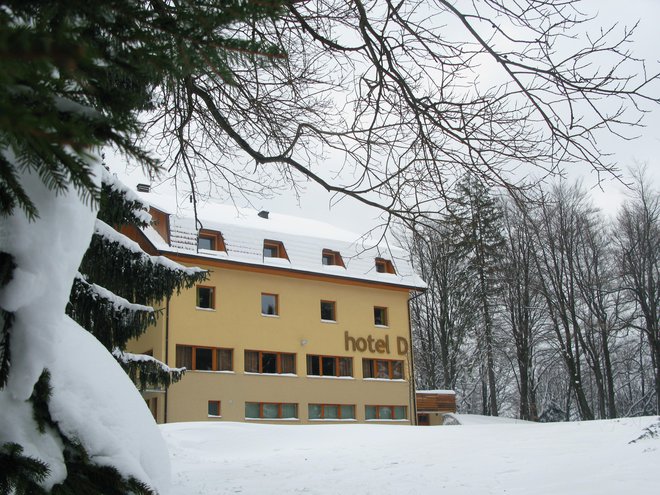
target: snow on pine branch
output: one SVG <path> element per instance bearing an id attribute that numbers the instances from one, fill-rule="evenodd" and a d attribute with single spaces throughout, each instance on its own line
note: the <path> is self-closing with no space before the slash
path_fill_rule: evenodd
<path id="1" fill-rule="evenodd" d="M 136 354 L 124 351 L 118 348 L 114 348 L 112 352 L 113 356 L 119 361 L 125 364 L 140 362 L 145 363 L 147 362 L 156 365 L 161 368 L 162 371 L 166 373 L 181 373 L 186 371 L 186 367 L 176 368 L 170 367 L 161 361 L 151 356 L 143 354 Z"/>
<path id="2" fill-rule="evenodd" d="M 139 254 L 148 260 L 155 264 L 160 265 L 170 270 L 181 271 L 188 275 L 196 275 L 207 271 L 197 267 L 187 267 L 179 264 L 163 256 L 153 256 L 148 254 L 143 251 L 139 244 L 130 239 L 124 235 L 118 232 L 101 220 L 96 219 L 95 230 L 95 234 L 99 235 L 109 241 L 117 243 L 121 246 L 135 253 Z"/>
<path id="3" fill-rule="evenodd" d="M 135 191 L 123 183 L 114 175 L 104 168 L 103 167 L 102 176 L 102 183 L 109 187 L 112 190 L 120 194 L 123 194 L 127 201 L 137 203 L 143 206 L 144 209 L 134 209 L 133 212 L 136 218 L 147 224 L 151 223 L 152 217 L 148 212 L 150 205 L 137 195 Z"/>
<path id="4" fill-rule="evenodd" d="M 54 96 L 52 101 L 56 109 L 60 112 L 78 115 L 87 119 L 88 120 L 103 121 L 107 118 L 100 112 L 98 110 L 86 105 L 77 102 L 65 97 L 59 96 Z"/>
<path id="5" fill-rule="evenodd" d="M 161 389 L 179 381 L 185 374 L 187 368 L 172 368 L 154 357 L 145 355 L 129 353 L 115 347 L 112 353 L 117 360 L 141 391 L 145 391 L 151 389 Z"/>
<path id="6" fill-rule="evenodd" d="M 78 280 L 82 283 L 94 294 L 99 297 L 108 301 L 116 311 L 121 311 L 125 309 L 131 311 L 140 311 L 154 313 L 154 307 L 132 303 L 126 299 L 117 295 L 101 286 L 87 281 L 82 274 L 78 272 L 75 277 Z"/>

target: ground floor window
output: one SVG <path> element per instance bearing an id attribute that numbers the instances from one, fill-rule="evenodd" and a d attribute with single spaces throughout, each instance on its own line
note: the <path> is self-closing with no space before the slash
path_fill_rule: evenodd
<path id="1" fill-rule="evenodd" d="M 209 400 L 208 403 L 208 416 L 211 417 L 220 417 L 221 415 L 221 402 L 218 400 Z"/>
<path id="2" fill-rule="evenodd" d="M 355 405 L 337 404 L 309 404 L 308 409 L 308 415 L 309 419 L 355 419 Z"/>
<path id="3" fill-rule="evenodd" d="M 255 402 L 245 402 L 245 415 L 246 419 L 287 419 L 298 418 L 298 405 L 294 403 L 277 403 Z"/>
<path id="4" fill-rule="evenodd" d="M 327 356 L 315 355 L 307 355 L 307 374 L 314 376 L 353 376 L 352 358 L 348 357 Z"/>
<path id="5" fill-rule="evenodd" d="M 375 405 L 367 405 L 365 408 L 365 418 L 368 420 L 396 420 L 407 419 L 407 406 Z"/>
<path id="6" fill-rule="evenodd" d="M 295 374 L 295 354 L 263 351 L 253 351 L 245 350 L 245 372 L 271 374 Z"/>
<path id="7" fill-rule="evenodd" d="M 176 345 L 176 367 L 184 367 L 189 370 L 216 371 L 233 371 L 233 349 L 195 346 Z"/>
<path id="8" fill-rule="evenodd" d="M 363 359 L 363 378 L 370 378 L 395 379 L 404 379 L 403 368 L 403 361 L 397 360 Z"/>

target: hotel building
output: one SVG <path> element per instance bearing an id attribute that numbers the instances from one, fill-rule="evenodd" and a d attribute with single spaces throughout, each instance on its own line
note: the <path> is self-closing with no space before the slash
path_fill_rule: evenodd
<path id="1" fill-rule="evenodd" d="M 166 391 L 147 391 L 144 396 L 159 423 L 203 420 L 289 422 L 304 424 L 323 422 L 380 422 L 414 424 L 416 417 L 408 303 L 411 292 L 423 290 L 425 283 L 413 272 L 404 251 L 392 247 L 385 251 L 360 241 L 360 236 L 314 221 L 265 212 L 248 211 L 220 205 L 205 205 L 200 211 L 197 226 L 192 216 L 158 204 L 160 199 L 151 193 L 142 196 L 152 207 L 153 226 L 129 233 L 149 254 L 160 255 L 184 265 L 205 268 L 210 278 L 196 287 L 170 297 L 157 324 L 129 346 L 130 352 L 150 354 L 172 367 L 187 367 L 184 378 Z"/>

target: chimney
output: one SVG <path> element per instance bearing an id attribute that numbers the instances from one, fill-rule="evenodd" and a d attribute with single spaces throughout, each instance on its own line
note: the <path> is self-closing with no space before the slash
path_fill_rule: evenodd
<path id="1" fill-rule="evenodd" d="M 267 219 L 269 218 L 269 212 L 265 210 L 263 210 L 258 213 L 258 216 L 262 218 Z"/>
<path id="2" fill-rule="evenodd" d="M 150 185 L 141 183 L 139 184 L 137 184 L 137 190 L 138 192 L 149 193 L 150 191 Z"/>

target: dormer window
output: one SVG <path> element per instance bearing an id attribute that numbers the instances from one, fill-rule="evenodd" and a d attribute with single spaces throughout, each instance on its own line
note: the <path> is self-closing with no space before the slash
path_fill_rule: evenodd
<path id="1" fill-rule="evenodd" d="M 379 273 L 385 273 L 394 274 L 396 273 L 393 266 L 392 262 L 389 260 L 381 258 L 376 258 L 375 263 L 376 271 Z"/>
<path id="2" fill-rule="evenodd" d="M 284 247 L 283 243 L 279 241 L 265 240 L 263 248 L 263 258 L 279 258 L 288 259 L 288 256 Z"/>
<path id="3" fill-rule="evenodd" d="M 325 248 L 322 252 L 322 265 L 329 266 L 333 265 L 345 267 L 342 257 L 338 251 L 333 251 Z"/>
<path id="4" fill-rule="evenodd" d="M 199 250 L 222 251 L 226 251 L 224 241 L 220 232 L 211 230 L 201 229 L 198 235 L 197 244 L 198 251 Z"/>

